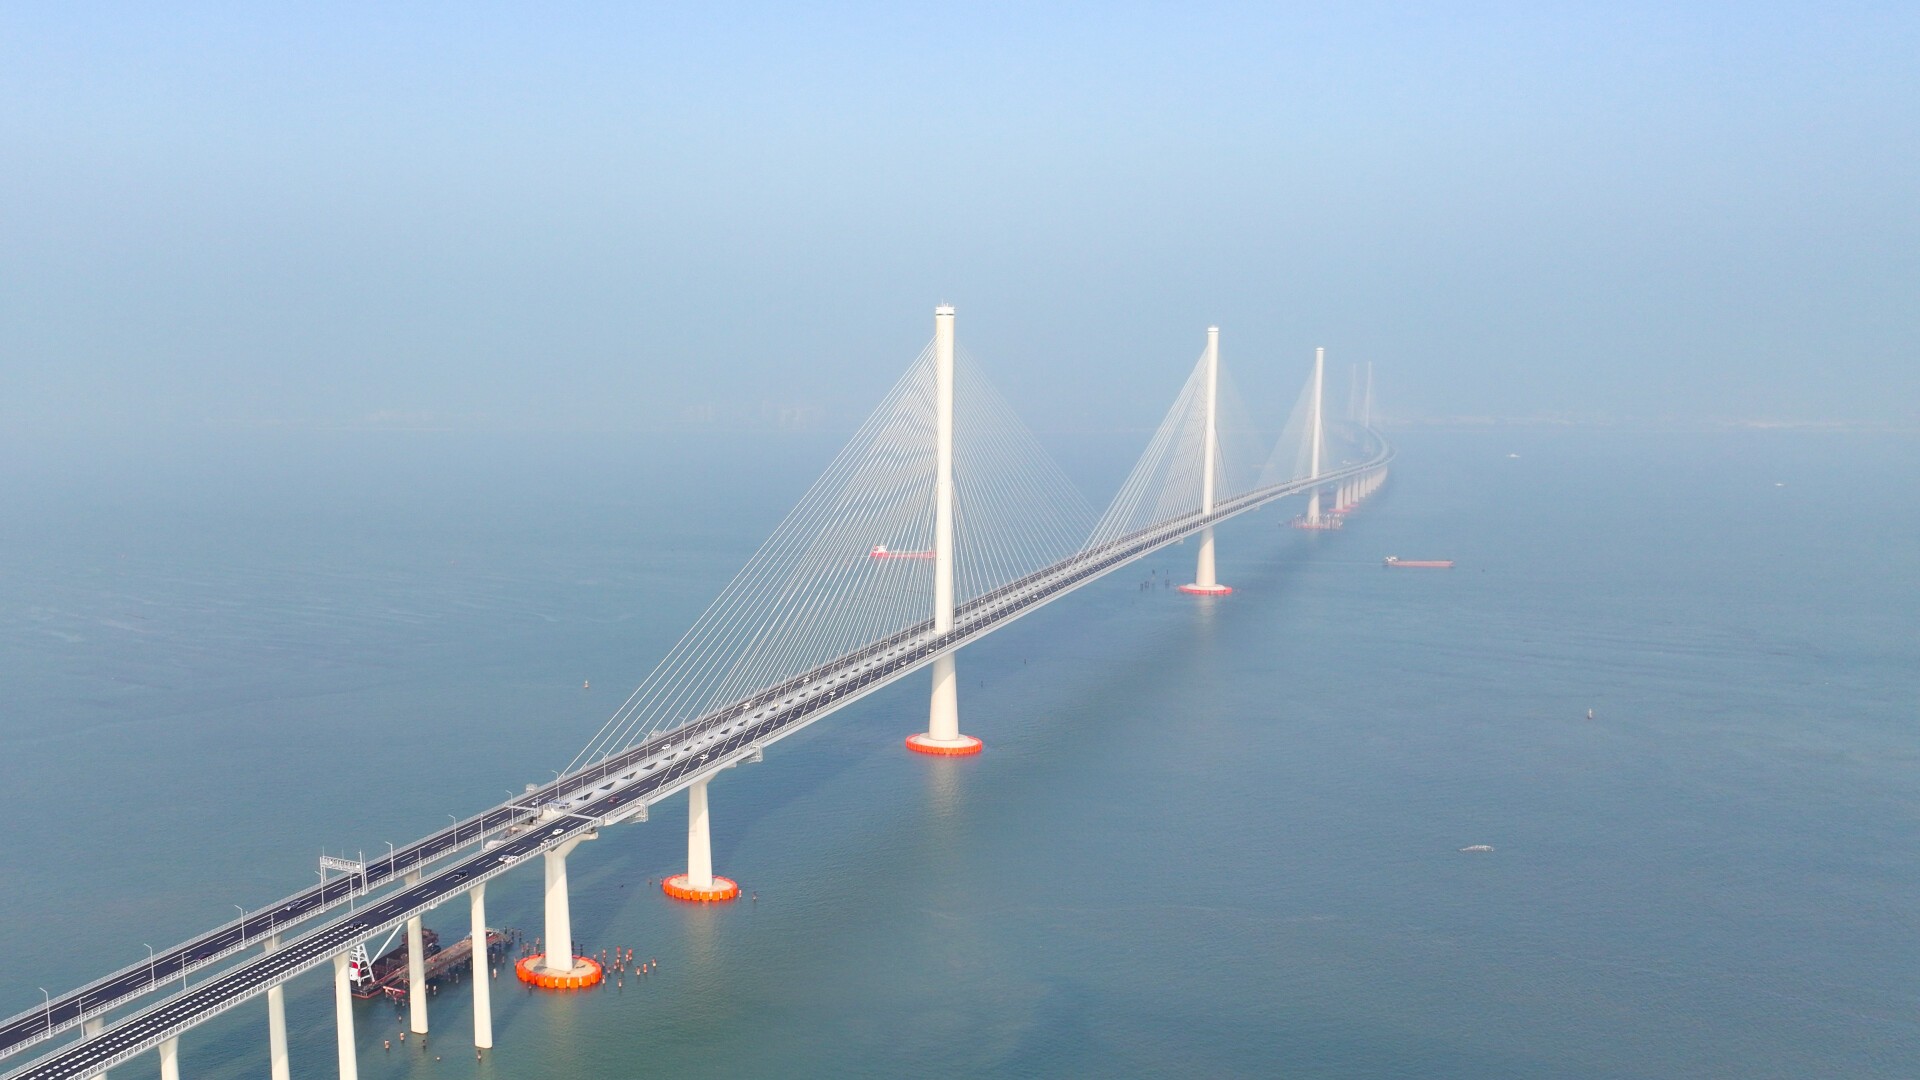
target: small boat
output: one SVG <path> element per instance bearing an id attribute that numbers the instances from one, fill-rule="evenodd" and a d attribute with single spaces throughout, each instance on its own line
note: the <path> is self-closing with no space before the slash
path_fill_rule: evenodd
<path id="1" fill-rule="evenodd" d="M 1586 719 L 1592 721 L 1595 717 L 1594 710 L 1590 707 L 1586 712 Z"/>
<path id="2" fill-rule="evenodd" d="M 1404 560 L 1391 555 L 1384 558 L 1383 565 L 1387 567 L 1398 568 L 1453 568 L 1455 564 L 1453 560 Z"/>
<path id="3" fill-rule="evenodd" d="M 583 680 L 583 690 L 590 689 L 590 680 Z"/>
<path id="4" fill-rule="evenodd" d="M 1476 844 L 1460 848 L 1459 851 L 1463 853 L 1490 853 L 1495 850 L 1492 845 L 1482 844 Z"/>
<path id="5" fill-rule="evenodd" d="M 874 559 L 934 559 L 936 553 L 932 551 L 892 551 L 884 545 L 876 544 L 870 551 L 868 557 Z"/>

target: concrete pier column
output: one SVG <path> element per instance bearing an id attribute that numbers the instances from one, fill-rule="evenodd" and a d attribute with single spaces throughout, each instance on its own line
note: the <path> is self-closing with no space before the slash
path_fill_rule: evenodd
<path id="1" fill-rule="evenodd" d="M 469 892 L 471 908 L 471 939 L 473 943 L 471 980 L 473 985 L 474 1040 L 476 1048 L 485 1049 L 493 1047 L 490 1006 L 491 957 L 488 948 L 488 931 L 486 923 L 485 882 L 474 886 Z"/>
<path id="2" fill-rule="evenodd" d="M 954 380 L 954 308 L 944 305 L 935 309 L 936 457 L 935 497 L 933 631 L 944 635 L 954 628 L 953 444 Z M 928 732 L 907 738 L 907 748 L 932 755 L 955 756 L 979 753 L 982 741 L 958 732 L 957 693 L 954 659 L 950 653 L 937 657 L 933 665 Z"/>
<path id="3" fill-rule="evenodd" d="M 103 1033 L 105 1029 L 105 1019 L 101 1016 L 82 1022 L 82 1041 L 93 1039 Z M 108 1073 L 105 1069 L 89 1075 L 88 1080 L 106 1080 Z"/>
<path id="4" fill-rule="evenodd" d="M 339 1080 L 357 1080 L 357 1062 L 349 963 L 348 953 L 340 953 L 333 957 L 336 1016 L 336 1033 Z"/>
<path id="5" fill-rule="evenodd" d="M 411 1032 L 425 1035 L 428 1031 L 428 1019 L 427 1004 L 428 988 L 425 974 L 425 952 L 422 917 L 417 915 L 407 920 L 406 933 L 408 956 L 408 994 Z"/>
<path id="6" fill-rule="evenodd" d="M 266 993 L 269 1026 L 270 1080 L 290 1080 L 290 1074 L 284 984 L 275 984 Z M 265 941 L 264 952 L 273 952 L 279 945 L 279 935 L 272 935 Z"/>
<path id="7" fill-rule="evenodd" d="M 1199 509 L 1202 514 L 1211 514 L 1215 506 L 1217 439 L 1218 327 L 1208 327 L 1204 360 L 1206 375 L 1205 423 L 1202 452 L 1202 489 Z M 1231 588 L 1217 583 L 1215 564 L 1214 530 L 1210 525 L 1201 531 L 1199 538 L 1195 582 L 1180 586 L 1180 592 L 1199 595 L 1224 595 L 1232 592 Z"/>
<path id="8" fill-rule="evenodd" d="M 566 858 L 577 844 L 573 840 L 544 853 L 545 894 L 544 946 L 546 950 L 546 968 L 551 971 L 568 971 L 573 965 L 573 949 Z"/>
<path id="9" fill-rule="evenodd" d="M 270 1080 L 290 1080 L 290 1069 L 286 1020 L 284 986 L 276 985 L 267 990 L 270 1054 Z"/>
<path id="10" fill-rule="evenodd" d="M 689 803 L 687 872 L 663 880 L 663 891 L 677 899 L 704 902 L 722 901 L 737 898 L 740 892 L 738 884 L 727 878 L 716 876 L 712 869 L 708 792 L 708 781 L 702 778 L 688 788 Z"/>
<path id="11" fill-rule="evenodd" d="M 601 982 L 603 970 L 596 961 L 575 955 L 571 927 L 566 858 L 581 842 L 597 838 L 597 832 L 585 832 L 568 838 L 544 854 L 545 894 L 544 953 L 519 959 L 515 965 L 516 974 L 523 982 L 549 989 L 579 989 Z M 476 925 L 484 912 L 476 907 Z M 547 821 L 560 820 L 550 816 Z"/>
<path id="12" fill-rule="evenodd" d="M 178 1037 L 165 1040 L 158 1045 L 158 1050 L 161 1080 L 180 1080 L 180 1073 L 178 1057 Z"/>
<path id="13" fill-rule="evenodd" d="M 954 656 L 950 653 L 936 658 L 932 667 L 932 677 L 929 718 L 929 738 L 936 742 L 954 742 L 960 740 L 957 703 L 957 670 Z"/>

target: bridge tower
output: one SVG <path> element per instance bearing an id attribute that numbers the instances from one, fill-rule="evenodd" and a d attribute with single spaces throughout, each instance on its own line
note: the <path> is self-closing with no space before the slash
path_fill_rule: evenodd
<path id="1" fill-rule="evenodd" d="M 935 308 L 935 409 L 936 448 L 933 622 L 936 635 L 950 633 L 954 626 L 954 491 L 953 466 L 954 358 L 954 307 L 942 305 Z M 956 667 L 952 652 L 945 652 L 934 660 L 928 732 L 909 737 L 905 744 L 916 752 L 946 756 L 959 756 L 980 753 L 982 740 L 959 734 Z"/>
<path id="2" fill-rule="evenodd" d="M 1316 479 L 1320 476 L 1322 467 L 1323 427 L 1322 406 L 1324 366 L 1324 348 L 1316 348 L 1313 382 L 1310 443 L 1311 462 L 1310 467 L 1310 478 Z M 1310 498 L 1306 519 L 1309 526 L 1316 527 L 1321 523 L 1321 493 L 1316 487 Z"/>
<path id="3" fill-rule="evenodd" d="M 1206 404 L 1203 443 L 1201 514 L 1206 515 L 1214 511 L 1216 481 L 1218 353 L 1219 327 L 1211 326 L 1207 328 L 1206 358 Z M 1227 595 L 1233 590 L 1216 582 L 1214 532 L 1211 524 L 1200 532 L 1195 582 L 1178 587 L 1182 593 L 1201 595 Z"/>

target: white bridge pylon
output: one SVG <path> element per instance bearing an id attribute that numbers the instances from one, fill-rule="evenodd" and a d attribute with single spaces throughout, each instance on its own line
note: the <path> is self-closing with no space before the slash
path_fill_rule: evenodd
<path id="1" fill-rule="evenodd" d="M 1219 327 L 1207 327 L 1207 340 L 1202 362 L 1205 372 L 1205 402 L 1202 458 L 1202 489 L 1199 512 L 1209 516 L 1214 511 L 1216 477 L 1219 461 L 1218 385 L 1219 375 Z M 1218 583 L 1216 576 L 1213 527 L 1209 525 L 1200 532 L 1199 539 L 1195 582 L 1180 586 L 1180 592 L 1196 595 L 1225 595 L 1233 592 L 1230 587 Z"/>
<path id="2" fill-rule="evenodd" d="M 932 609 L 933 629 L 936 634 L 950 633 L 954 622 L 954 379 L 955 313 L 952 306 L 943 305 L 935 309 L 934 364 L 935 394 L 934 418 L 935 435 L 934 532 L 933 540 L 934 566 Z M 932 672 L 928 731 L 907 738 L 908 749 L 937 756 L 965 756 L 980 753 L 983 741 L 959 732 L 957 678 L 953 652 L 944 652 L 935 659 Z"/>

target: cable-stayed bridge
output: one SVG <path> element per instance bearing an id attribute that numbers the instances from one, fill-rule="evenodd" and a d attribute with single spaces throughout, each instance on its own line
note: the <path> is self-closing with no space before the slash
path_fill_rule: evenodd
<path id="1" fill-rule="evenodd" d="M 1352 395 L 1343 424 L 1327 421 L 1322 353 L 1277 441 L 1265 452 L 1219 359 L 1217 328 L 1143 454 L 1104 512 L 1095 515 L 955 343 L 953 310 L 936 309 L 934 337 L 823 475 L 703 615 L 556 780 L 374 859 L 334 861 L 335 876 L 63 995 L 0 1023 L 0 1057 L 20 1055 L 76 1027 L 82 1038 L 17 1066 L 7 1077 L 89 1077 L 157 1048 L 163 1078 L 178 1077 L 181 1033 L 263 994 L 267 997 L 272 1074 L 289 1076 L 283 983 L 318 966 L 334 969 L 340 1076 L 357 1076 L 352 1004 L 368 939 L 404 928 L 408 936 L 410 1024 L 417 1033 L 428 1031 L 421 916 L 447 899 L 468 896 L 474 942 L 486 941 L 485 884 L 541 855 L 545 877 L 545 954 L 520 960 L 517 975 L 534 986 L 589 986 L 602 975 L 596 962 L 573 954 L 566 871 L 569 853 L 608 826 L 647 819 L 647 808 L 685 789 L 690 801 L 688 871 L 663 883 L 669 895 L 699 903 L 737 897 L 737 885 L 712 873 L 707 786 L 719 771 L 762 758 L 765 748 L 921 667 L 933 668 L 928 730 L 906 741 L 923 754 L 978 753 L 981 740 L 960 733 L 954 656 L 962 646 L 1130 562 L 1189 537 L 1198 537 L 1195 580 L 1181 590 L 1206 597 L 1232 591 L 1216 580 L 1213 531 L 1218 523 L 1294 494 L 1309 497 L 1297 527 L 1329 528 L 1381 484 L 1393 452 L 1371 424 L 1371 393 Z M 475 977 L 475 1046 L 492 1046 L 489 979 Z"/>

